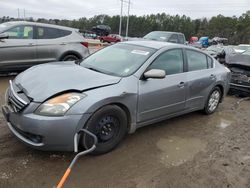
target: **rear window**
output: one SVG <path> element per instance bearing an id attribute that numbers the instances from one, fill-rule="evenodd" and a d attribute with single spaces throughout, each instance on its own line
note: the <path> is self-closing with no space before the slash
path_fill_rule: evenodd
<path id="1" fill-rule="evenodd" d="M 155 31 L 153 32 L 151 32 L 143 37 L 145 39 L 151 40 L 162 41 L 167 41 L 172 34 L 172 33 L 167 32 Z"/>
<path id="2" fill-rule="evenodd" d="M 206 69 L 208 68 L 207 61 L 207 56 L 205 54 L 195 51 L 191 50 L 187 50 L 188 67 L 188 71 L 193 71 Z"/>
<path id="3" fill-rule="evenodd" d="M 178 43 L 178 35 L 176 34 L 174 34 L 170 37 L 169 42 L 175 43 Z"/>
<path id="4" fill-rule="evenodd" d="M 209 68 L 213 68 L 213 62 L 212 58 L 211 58 L 207 56 L 208 69 Z"/>
<path id="5" fill-rule="evenodd" d="M 184 44 L 185 42 L 184 36 L 180 34 L 181 35 L 178 35 L 179 42 L 180 44 Z"/>
<path id="6" fill-rule="evenodd" d="M 72 32 L 71 31 L 59 29 L 46 27 L 37 27 L 37 38 L 40 39 L 52 39 L 64 37 L 70 35 Z"/>

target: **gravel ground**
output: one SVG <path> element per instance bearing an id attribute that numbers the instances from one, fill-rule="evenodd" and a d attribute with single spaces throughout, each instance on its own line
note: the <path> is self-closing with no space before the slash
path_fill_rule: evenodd
<path id="1" fill-rule="evenodd" d="M 210 187 L 212 188 L 233 187 L 237 188 L 250 187 L 250 100 L 244 100 L 237 104 L 240 99 L 229 95 L 220 106 L 217 112 L 209 116 L 204 115 L 200 112 L 196 112 L 139 129 L 135 134 L 127 136 L 117 149 L 105 155 L 99 156 L 90 156 L 82 157 L 74 168 L 70 177 L 66 183 L 65 187 L 84 187 L 135 188 L 159 188 L 174 187 L 178 188 L 182 187 L 191 188 Z M 32 187 L 46 187 L 50 188 L 56 185 L 73 157 L 73 153 L 65 153 L 43 152 L 34 150 L 27 147 L 21 143 L 11 134 L 1 113 L 0 114 L 0 187 L 23 187 L 27 188 Z M 4 91 L 7 86 L 7 80 L 13 77 L 2 77 L 0 80 L 0 105 L 4 104 Z"/>

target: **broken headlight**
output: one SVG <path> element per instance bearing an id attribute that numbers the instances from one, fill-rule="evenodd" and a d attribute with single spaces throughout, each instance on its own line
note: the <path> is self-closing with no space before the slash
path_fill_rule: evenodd
<path id="1" fill-rule="evenodd" d="M 46 116 L 62 116 L 76 103 L 87 96 L 86 94 L 78 93 L 66 93 L 68 94 L 63 94 L 50 99 L 39 106 L 37 110 L 35 112 L 36 114 Z"/>

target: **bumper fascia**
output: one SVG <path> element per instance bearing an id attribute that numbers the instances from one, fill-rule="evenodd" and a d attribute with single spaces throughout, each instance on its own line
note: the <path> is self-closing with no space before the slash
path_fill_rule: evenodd
<path id="1" fill-rule="evenodd" d="M 89 118 L 91 114 L 68 115 L 57 117 L 52 117 L 42 116 L 31 113 L 28 114 L 16 113 L 10 110 L 9 106 L 2 106 L 2 111 L 7 122 L 7 124 L 12 133 L 21 141 L 27 145 L 33 148 L 41 150 L 52 151 L 74 151 L 74 136 L 80 129 L 84 127 L 85 124 Z M 23 135 L 19 132 L 29 133 L 28 134 L 38 135 L 42 137 L 42 141 L 39 143 L 34 142 Z"/>
<path id="2" fill-rule="evenodd" d="M 250 95 L 250 86 L 243 85 L 232 83 L 230 83 L 230 89 L 233 90 L 231 89 L 236 90 L 242 92 L 249 93 Z"/>

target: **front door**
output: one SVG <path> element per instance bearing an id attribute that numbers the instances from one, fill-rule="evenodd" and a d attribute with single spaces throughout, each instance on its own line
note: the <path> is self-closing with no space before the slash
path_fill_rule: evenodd
<path id="1" fill-rule="evenodd" d="M 0 65 L 1 69 L 14 67 L 18 69 L 18 67 L 23 68 L 28 67 L 35 63 L 37 59 L 36 58 L 36 46 L 35 41 L 33 38 L 33 26 L 29 26 L 21 25 L 12 28 L 4 32 L 9 35 L 9 38 L 0 41 Z"/>
<path id="2" fill-rule="evenodd" d="M 137 116 L 138 122 L 142 122 L 153 119 L 183 111 L 185 107 L 186 87 L 186 82 L 185 84 L 186 77 L 186 73 L 184 72 L 184 68 L 183 53 L 182 49 L 173 49 L 165 52 L 158 56 L 153 63 L 149 66 L 147 70 L 154 69 L 160 69 L 166 71 L 166 77 L 163 79 L 151 79 L 143 80 L 143 79 L 139 81 L 139 89 L 138 110 L 138 114 Z"/>

